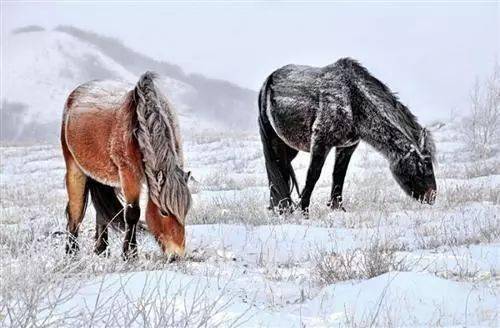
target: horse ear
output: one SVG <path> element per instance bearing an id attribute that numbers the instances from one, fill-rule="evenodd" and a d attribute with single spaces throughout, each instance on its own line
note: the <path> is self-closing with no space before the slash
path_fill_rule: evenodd
<path id="1" fill-rule="evenodd" d="M 188 182 L 191 176 L 191 171 L 188 171 L 188 172 L 184 174 L 184 179 L 186 183 Z"/>
<path id="2" fill-rule="evenodd" d="M 164 180 L 164 176 L 163 171 L 159 170 L 161 171 L 158 171 L 157 176 L 157 178 L 156 176 L 159 185 L 162 185 Z"/>
<path id="3" fill-rule="evenodd" d="M 426 144 L 426 140 L 428 133 L 426 129 L 427 128 L 423 128 L 421 132 L 419 143 L 419 146 L 420 150 L 424 150 Z"/>

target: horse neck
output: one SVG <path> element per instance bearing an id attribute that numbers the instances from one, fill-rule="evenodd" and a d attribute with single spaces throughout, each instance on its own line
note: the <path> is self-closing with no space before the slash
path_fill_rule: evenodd
<path id="1" fill-rule="evenodd" d="M 400 129 L 390 122 L 378 115 L 370 115 L 369 118 L 364 119 L 360 125 L 360 134 L 362 139 L 373 147 L 391 162 L 398 160 L 410 151 L 414 145 L 410 140 Z"/>

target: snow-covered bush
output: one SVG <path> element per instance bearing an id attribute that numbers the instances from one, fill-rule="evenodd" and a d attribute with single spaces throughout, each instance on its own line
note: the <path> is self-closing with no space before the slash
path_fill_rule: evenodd
<path id="1" fill-rule="evenodd" d="M 369 279 L 381 275 L 390 271 L 404 271 L 404 265 L 403 260 L 397 259 L 396 254 L 397 248 L 389 245 L 378 240 L 374 240 L 366 247 L 349 250 L 343 253 L 337 253 L 331 250 L 319 252 L 316 257 L 316 264 L 313 270 L 316 277 L 323 285 L 329 285 L 341 281 L 364 279 Z"/>
<path id="2" fill-rule="evenodd" d="M 470 114 L 464 119 L 462 132 L 465 142 L 477 157 L 484 158 L 490 157 L 499 141 L 500 135 L 500 66 L 496 65 L 493 72 L 489 78 L 482 82 L 476 81 L 476 82 L 471 94 Z"/>

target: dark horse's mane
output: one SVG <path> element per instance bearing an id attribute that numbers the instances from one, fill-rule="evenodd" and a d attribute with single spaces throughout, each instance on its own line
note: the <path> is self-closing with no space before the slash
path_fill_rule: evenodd
<path id="1" fill-rule="evenodd" d="M 423 127 L 419 124 L 415 115 L 411 113 L 409 109 L 403 104 L 399 100 L 398 96 L 387 86 L 382 82 L 376 78 L 363 66 L 356 60 L 349 58 L 344 58 L 337 61 L 334 65 L 337 65 L 354 75 L 354 81 L 360 81 L 377 99 L 377 101 L 385 103 L 389 106 L 384 106 L 387 110 L 379 112 L 384 116 L 416 145 L 421 149 L 423 147 L 428 150 L 433 160 L 435 155 L 435 148 L 433 139 L 430 132 L 426 130 L 425 145 L 421 145 Z"/>

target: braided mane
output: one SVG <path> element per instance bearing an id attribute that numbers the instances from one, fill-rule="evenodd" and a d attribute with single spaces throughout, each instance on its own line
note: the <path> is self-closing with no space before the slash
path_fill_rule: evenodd
<path id="1" fill-rule="evenodd" d="M 183 166 L 183 155 L 178 130 L 177 116 L 166 99 L 157 88 L 154 82 L 157 74 L 150 72 L 146 72 L 140 78 L 134 90 L 133 96 L 136 104 L 137 124 L 135 132 L 143 157 L 145 174 L 149 190 L 149 195 L 154 203 L 164 212 L 175 216 L 182 225 L 191 203 L 191 196 L 184 177 Z"/>

